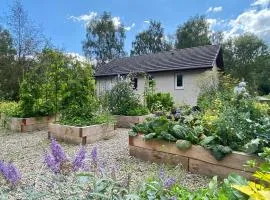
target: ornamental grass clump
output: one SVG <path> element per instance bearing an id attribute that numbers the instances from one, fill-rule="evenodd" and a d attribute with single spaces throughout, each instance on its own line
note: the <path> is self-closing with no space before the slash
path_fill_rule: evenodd
<path id="1" fill-rule="evenodd" d="M 15 186 L 21 179 L 21 174 L 17 168 L 16 168 L 14 164 L 10 163 L 5 163 L 4 161 L 0 161 L 0 173 L 4 178 L 7 182 L 8 182 L 13 186 Z"/>
<path id="2" fill-rule="evenodd" d="M 64 173 L 62 174 L 68 173 L 72 171 L 74 172 L 79 170 L 81 169 L 85 169 L 85 162 L 84 164 L 86 157 L 86 151 L 82 146 L 81 148 L 71 163 L 69 159 L 68 159 L 66 154 L 65 154 L 64 150 L 60 144 L 54 139 L 52 139 L 51 142 L 50 149 L 51 153 L 46 153 L 44 157 L 44 161 L 48 168 L 55 173 Z"/>

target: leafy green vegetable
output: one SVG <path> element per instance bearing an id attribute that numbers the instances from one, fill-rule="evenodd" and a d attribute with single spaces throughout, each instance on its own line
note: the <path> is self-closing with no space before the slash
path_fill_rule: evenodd
<path id="1" fill-rule="evenodd" d="M 187 130 L 187 128 L 183 126 L 179 125 L 175 125 L 173 128 L 173 135 L 178 139 L 185 139 Z"/>
<path id="2" fill-rule="evenodd" d="M 191 148 L 192 144 L 190 141 L 184 140 L 177 140 L 176 143 L 177 148 L 179 148 L 181 150 L 186 150 L 190 148 Z"/>
<path id="3" fill-rule="evenodd" d="M 162 138 L 168 141 L 176 141 L 177 139 L 173 136 L 167 132 L 166 131 L 162 131 L 160 135 L 162 136 Z"/>
<path id="4" fill-rule="evenodd" d="M 150 133 L 143 136 L 144 141 L 145 140 L 153 139 L 156 135 L 156 133 Z"/>
<path id="5" fill-rule="evenodd" d="M 168 127 L 169 121 L 166 117 L 158 117 L 160 118 L 155 118 L 149 122 L 148 126 L 151 131 L 151 132 L 155 132 L 157 135 L 161 134 L 162 131 L 168 131 Z"/>
<path id="6" fill-rule="evenodd" d="M 230 147 L 221 145 L 215 145 L 217 146 L 213 146 L 211 149 L 211 153 L 217 160 L 221 160 L 228 154 L 232 153 L 232 149 Z"/>

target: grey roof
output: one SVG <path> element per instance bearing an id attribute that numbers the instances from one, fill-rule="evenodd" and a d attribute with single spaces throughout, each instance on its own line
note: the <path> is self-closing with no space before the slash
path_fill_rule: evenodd
<path id="1" fill-rule="evenodd" d="M 184 70 L 199 69 L 212 68 L 215 61 L 219 61 L 218 67 L 223 67 L 223 64 L 220 46 L 221 45 L 205 45 L 207 46 L 202 46 L 176 50 L 160 52 L 155 54 L 149 54 L 115 59 L 106 64 L 103 65 L 98 68 L 94 76 L 105 76 L 123 74 L 127 74 L 131 72 L 156 72 L 165 71 Z"/>

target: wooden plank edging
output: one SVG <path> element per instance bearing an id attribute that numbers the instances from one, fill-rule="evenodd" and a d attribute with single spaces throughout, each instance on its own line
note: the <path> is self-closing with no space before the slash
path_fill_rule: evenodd
<path id="1" fill-rule="evenodd" d="M 180 156 L 184 158 L 188 158 L 189 162 L 189 166 L 188 171 L 197 171 L 195 166 L 197 162 L 202 163 L 203 166 L 207 166 L 211 168 L 215 166 L 221 170 L 207 170 L 210 171 L 215 171 L 217 174 L 222 176 L 228 172 L 228 171 L 235 172 L 246 175 L 247 178 L 256 170 L 253 168 L 246 168 L 244 169 L 243 165 L 249 160 L 256 160 L 258 164 L 262 161 L 256 156 L 248 155 L 242 152 L 235 152 L 235 151 L 231 154 L 227 155 L 222 161 L 218 161 L 213 157 L 209 151 L 202 147 L 198 145 L 193 145 L 189 150 L 185 151 L 180 151 L 176 146 L 174 142 L 172 143 L 162 140 L 153 139 L 148 141 L 144 141 L 142 135 L 138 135 L 134 137 L 129 136 L 129 146 L 132 151 L 132 155 L 136 156 L 135 149 L 134 151 L 133 147 L 137 147 L 138 157 L 144 160 L 143 153 L 139 152 L 143 151 L 149 152 L 148 151 L 165 153 L 169 156 L 176 155 Z M 200 174 L 201 171 L 197 169 Z M 203 170 L 207 172 L 206 168 Z M 221 173 L 223 169 L 224 173 Z M 204 173 L 209 174 L 210 173 Z"/>
<path id="2" fill-rule="evenodd" d="M 95 125 L 79 127 L 73 126 L 49 123 L 48 138 L 53 137 L 59 140 L 66 142 L 78 144 L 83 144 L 92 143 L 97 141 L 103 139 L 109 138 L 115 135 L 115 129 L 114 124 L 108 123 L 99 124 Z"/>

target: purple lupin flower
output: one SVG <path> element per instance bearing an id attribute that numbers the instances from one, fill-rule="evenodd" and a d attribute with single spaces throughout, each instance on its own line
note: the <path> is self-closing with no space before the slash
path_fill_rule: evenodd
<path id="1" fill-rule="evenodd" d="M 49 169 L 50 169 L 55 173 L 59 173 L 60 169 L 60 163 L 57 163 L 54 158 L 52 154 L 47 153 L 46 155 L 45 153 L 44 160 L 44 161 Z"/>
<path id="2" fill-rule="evenodd" d="M 6 164 L 2 161 L 0 161 L 0 172 L 7 181 L 10 182 L 13 186 L 17 184 L 17 182 L 21 179 L 21 175 L 19 171 L 12 163 L 8 163 Z"/>
<path id="3" fill-rule="evenodd" d="M 66 160 L 67 160 L 67 158 L 63 149 L 59 143 L 56 143 L 58 142 L 54 139 L 52 139 L 51 144 L 51 149 L 52 155 L 54 158 L 55 162 L 60 163 Z"/>
<path id="4" fill-rule="evenodd" d="M 77 170 L 85 168 L 84 166 L 85 164 L 84 163 L 86 156 L 86 152 L 85 148 L 81 147 L 80 151 L 77 154 L 75 158 L 72 163 L 72 164 L 73 171 L 79 171 Z"/>
<path id="5" fill-rule="evenodd" d="M 97 153 L 97 147 L 94 147 L 91 152 L 91 157 L 92 163 L 95 165 L 93 166 L 97 166 L 98 162 Z"/>

